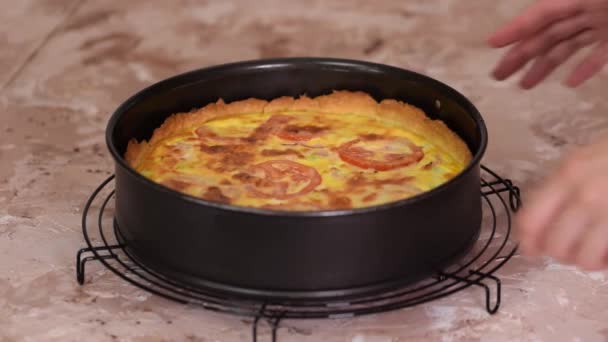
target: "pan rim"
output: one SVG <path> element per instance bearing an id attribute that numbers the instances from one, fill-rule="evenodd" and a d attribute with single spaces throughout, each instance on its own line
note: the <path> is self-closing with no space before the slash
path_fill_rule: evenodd
<path id="1" fill-rule="evenodd" d="M 351 59 L 319 57 L 290 57 L 286 58 L 256 59 L 228 63 L 196 69 L 173 76 L 152 84 L 133 94 L 114 111 L 107 124 L 105 137 L 107 147 L 115 162 L 137 181 L 141 182 L 157 191 L 163 192 L 167 195 L 197 205 L 214 208 L 229 213 L 249 214 L 273 217 L 296 217 L 307 218 L 351 216 L 386 210 L 421 202 L 430 197 L 436 196 L 447 189 L 453 184 L 458 182 L 475 168 L 478 168 L 487 148 L 488 140 L 488 134 L 485 122 L 480 112 L 468 98 L 447 84 L 425 75 L 409 70 L 390 65 Z M 408 198 L 374 206 L 350 209 L 307 211 L 288 211 L 239 206 L 214 202 L 209 201 L 173 190 L 157 183 L 145 177 L 130 166 L 119 152 L 113 141 L 113 135 L 122 115 L 142 99 L 151 95 L 171 83 L 178 82 L 201 73 L 219 71 L 223 69 L 247 69 L 283 67 L 304 64 L 329 67 L 362 68 L 372 71 L 390 71 L 407 75 L 424 81 L 459 102 L 474 120 L 480 139 L 479 145 L 468 165 L 456 176 L 444 183 L 432 189 Z"/>

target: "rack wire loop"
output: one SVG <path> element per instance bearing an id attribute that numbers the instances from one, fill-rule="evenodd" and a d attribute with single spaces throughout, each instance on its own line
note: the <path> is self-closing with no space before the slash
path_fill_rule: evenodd
<path id="1" fill-rule="evenodd" d="M 121 249 L 125 246 L 121 245 L 114 245 L 112 246 L 105 246 L 82 248 L 77 252 L 76 265 L 76 272 L 77 282 L 81 285 L 83 285 L 85 280 L 85 264 L 90 261 L 102 259 L 106 260 L 116 258 L 116 255 L 111 251 L 114 249 Z M 97 252 L 103 251 L 107 251 L 111 254 L 105 255 L 93 255 L 85 256 L 86 254 L 90 254 L 94 250 Z"/>
<path id="2" fill-rule="evenodd" d="M 277 333 L 280 321 L 282 320 L 282 317 L 280 316 L 277 317 L 271 320 L 271 330 L 272 342 L 276 342 L 277 340 Z"/>
<path id="3" fill-rule="evenodd" d="M 509 202 L 511 210 L 514 212 L 518 211 L 522 205 L 520 188 L 514 185 L 512 181 L 508 179 L 503 179 L 490 169 L 482 165 L 482 170 L 496 178 L 494 181 L 482 185 L 482 195 L 489 195 L 496 194 L 504 192 L 508 192 L 509 196 Z M 486 188 L 488 187 L 492 189 L 483 191 L 484 186 Z M 497 185 L 501 186 L 498 188 L 492 188 Z"/>
<path id="4" fill-rule="evenodd" d="M 469 272 L 480 275 L 488 280 L 492 280 L 495 284 L 496 292 L 496 298 L 494 304 L 495 305 L 491 305 L 491 301 L 490 290 L 489 286 L 485 283 L 477 284 L 483 286 L 486 296 L 486 309 L 491 315 L 495 314 L 498 310 L 501 304 L 501 280 L 497 277 L 493 275 L 489 274 L 484 274 L 477 271 L 472 270 Z"/>
<path id="5" fill-rule="evenodd" d="M 255 317 L 252 326 L 252 330 L 253 342 L 257 342 L 258 338 L 257 334 L 258 330 L 258 327 L 260 319 L 264 316 L 264 314 L 266 307 L 266 303 L 263 303 L 258 313 Z"/>
<path id="6" fill-rule="evenodd" d="M 253 342 L 258 342 L 258 329 L 259 323 L 263 317 L 266 317 L 266 321 L 267 321 L 271 329 L 271 342 L 277 342 L 277 336 L 279 324 L 283 317 L 284 313 L 280 313 L 277 317 L 269 317 L 265 315 L 266 309 L 266 303 L 263 303 L 258 313 L 255 317 L 252 324 L 252 338 Z"/>
<path id="7" fill-rule="evenodd" d="M 481 165 L 482 175 L 480 190 L 487 219 L 482 228 L 484 239 L 480 238 L 472 252 L 457 264 L 418 283 L 381 293 L 362 295 L 354 298 L 323 301 L 286 302 L 276 299 L 257 301 L 232 295 L 222 295 L 210 290 L 182 284 L 155 272 L 130 255 L 125 245 L 120 243 L 120 229 L 111 217 L 114 192 L 109 185 L 115 176 L 110 176 L 95 189 L 85 205 L 82 220 L 83 237 L 88 246 L 77 251 L 76 260 L 76 280 L 82 286 L 85 281 L 85 266 L 88 262 L 96 260 L 119 277 L 135 286 L 154 294 L 180 303 L 197 305 L 208 310 L 227 313 L 235 315 L 252 317 L 252 341 L 257 342 L 260 321 L 265 320 L 270 324 L 272 342 L 276 342 L 280 322 L 285 319 L 328 318 L 345 318 L 394 310 L 421 304 L 445 297 L 472 286 L 484 289 L 486 310 L 490 314 L 498 313 L 501 303 L 501 280 L 494 274 L 517 253 L 517 244 L 511 240 L 511 213 L 517 211 L 522 205 L 519 188 L 508 179 L 504 179 L 488 168 Z M 90 215 L 96 218 L 97 230 L 87 224 Z M 95 207 L 99 212 L 93 213 Z"/>

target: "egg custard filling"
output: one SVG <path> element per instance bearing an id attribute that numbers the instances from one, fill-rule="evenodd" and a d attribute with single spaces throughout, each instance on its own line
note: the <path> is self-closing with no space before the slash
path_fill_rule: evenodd
<path id="1" fill-rule="evenodd" d="M 471 153 L 466 144 L 440 120 L 432 120 L 421 110 L 405 103 L 390 99 L 378 102 L 364 92 L 336 91 L 331 94 L 312 98 L 304 96 L 298 98 L 282 97 L 269 101 L 250 99 L 228 103 L 220 101 L 191 112 L 173 114 L 156 130 L 148 141 L 130 140 L 125 157 L 130 166 L 147 178 L 176 191 L 209 201 L 237 206 L 292 211 L 336 210 L 369 207 L 405 199 L 433 189 L 459 174 L 471 160 Z"/>

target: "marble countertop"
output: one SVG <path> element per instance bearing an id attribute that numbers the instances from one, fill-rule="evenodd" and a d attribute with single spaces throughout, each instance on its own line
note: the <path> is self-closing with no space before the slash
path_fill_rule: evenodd
<path id="1" fill-rule="evenodd" d="M 75 252 L 84 245 L 79 218 L 89 193 L 112 171 L 113 165 L 104 143 L 104 128 L 111 112 L 130 95 L 145 86 L 179 72 L 225 62 L 264 57 L 313 55 L 362 59 L 413 69 L 444 81 L 470 97 L 486 118 L 491 140 L 484 163 L 517 182 L 524 193 L 547 172 L 563 152 L 608 131 L 607 71 L 576 91 L 560 85 L 562 71 L 535 90 L 524 92 L 511 81 L 498 84 L 487 76 L 500 54 L 485 47 L 485 36 L 530 1 L 382 0 L 243 1 L 179 0 L 88 1 L 82 0 L 0 0 L 0 236 L 0 341 L 196 341 L 237 341 L 250 340 L 251 320 L 209 312 L 160 299 L 123 282 L 97 263 L 89 263 L 86 284 L 80 287 L 75 280 Z M 415 341 L 608 341 L 608 272 L 588 273 L 544 259 L 530 259 L 517 256 L 499 272 L 504 284 L 502 309 L 494 316 L 486 314 L 480 290 L 472 288 L 444 299 L 407 309 L 357 318 L 282 322 L 279 332 L 280 341 L 350 341 L 354 342 Z M 263 324 L 261 340 L 269 340 L 269 329 Z"/>

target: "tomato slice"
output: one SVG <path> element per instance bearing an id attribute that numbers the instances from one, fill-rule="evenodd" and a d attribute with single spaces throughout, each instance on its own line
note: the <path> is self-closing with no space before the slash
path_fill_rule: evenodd
<path id="1" fill-rule="evenodd" d="M 265 198 L 288 199 L 300 196 L 308 193 L 315 189 L 322 181 L 320 174 L 314 168 L 289 160 L 270 160 L 254 165 L 251 169 L 251 173 L 255 176 L 247 177 L 239 176 L 237 179 L 245 180 L 249 182 L 251 186 L 251 193 L 255 196 Z"/>
<path id="2" fill-rule="evenodd" d="M 398 137 L 383 137 L 372 141 L 365 141 L 358 139 L 348 142 L 338 147 L 337 152 L 342 160 L 352 165 L 366 169 L 373 169 L 379 171 L 385 171 L 407 166 L 418 162 L 423 159 L 424 153 L 421 148 L 406 138 Z"/>

